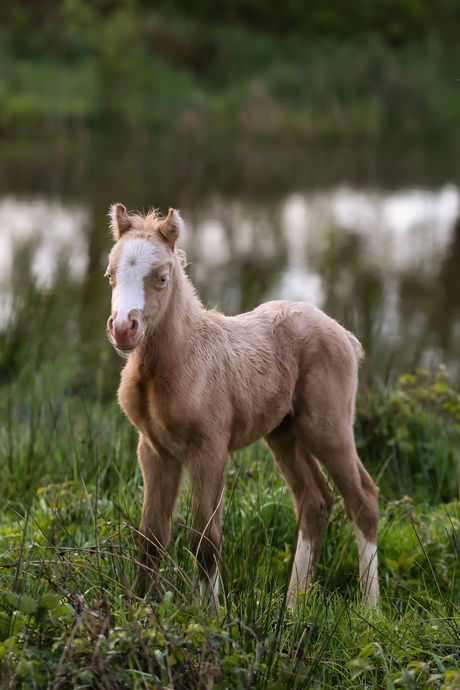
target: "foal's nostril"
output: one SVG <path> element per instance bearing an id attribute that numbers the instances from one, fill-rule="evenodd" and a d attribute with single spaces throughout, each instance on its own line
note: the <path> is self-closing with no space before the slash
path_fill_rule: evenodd
<path id="1" fill-rule="evenodd" d="M 107 325 L 108 327 L 109 332 L 113 335 L 113 318 L 111 317 L 109 317 Z"/>
<path id="2" fill-rule="evenodd" d="M 137 331 L 139 327 L 139 322 L 136 320 L 134 318 L 131 322 L 129 330 L 129 334 L 132 335 L 134 335 Z"/>

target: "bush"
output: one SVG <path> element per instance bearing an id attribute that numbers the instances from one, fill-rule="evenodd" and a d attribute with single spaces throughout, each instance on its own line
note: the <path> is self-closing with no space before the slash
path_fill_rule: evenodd
<path id="1" fill-rule="evenodd" d="M 460 396 L 447 384 L 445 369 L 441 366 L 435 377 L 420 369 L 414 374 L 403 375 L 384 395 L 369 394 L 361 398 L 358 406 L 357 425 L 358 451 L 367 464 L 382 470 L 382 489 L 394 497 L 406 494 L 436 503 L 441 500 L 452 501 L 459 493 L 460 433 Z"/>

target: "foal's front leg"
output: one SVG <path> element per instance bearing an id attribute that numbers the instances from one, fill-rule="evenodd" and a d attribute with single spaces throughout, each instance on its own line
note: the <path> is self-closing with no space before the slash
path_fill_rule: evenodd
<path id="1" fill-rule="evenodd" d="M 213 601 L 217 612 L 219 608 L 218 597 L 220 574 L 218 564 L 220 556 L 222 543 L 221 520 L 225 482 L 225 467 L 228 451 L 226 446 L 219 451 L 207 448 L 199 453 L 194 462 L 190 464 L 189 469 L 192 491 L 193 521 L 191 539 L 193 551 L 195 555 L 200 578 L 202 582 L 201 587 L 202 597 L 206 602 Z"/>
<path id="2" fill-rule="evenodd" d="M 138 457 L 144 481 L 144 496 L 142 514 L 139 530 L 139 566 L 136 584 L 136 589 L 139 595 L 143 596 L 155 585 L 158 575 L 159 562 L 169 541 L 172 514 L 179 490 L 182 473 L 182 467 L 178 461 L 165 451 L 160 454 L 152 446 L 144 435 L 140 434 L 138 449 Z"/>

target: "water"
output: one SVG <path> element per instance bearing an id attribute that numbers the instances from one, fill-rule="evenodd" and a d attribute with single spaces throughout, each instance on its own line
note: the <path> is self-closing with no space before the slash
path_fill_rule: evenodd
<path id="1" fill-rule="evenodd" d="M 113 141 L 84 141 L 81 145 L 7 152 L 5 173 L 0 180 L 0 327 L 8 336 L 22 320 L 28 323 L 23 340 L 45 329 L 47 342 L 56 337 L 83 352 L 93 352 L 87 366 L 102 367 L 108 355 L 104 332 L 111 296 L 103 275 L 110 244 L 106 216 L 109 204 L 119 200 L 130 208 L 148 209 L 151 204 L 166 212 L 170 204 L 180 209 L 188 227 L 180 245 L 187 251 L 190 273 L 205 304 L 235 315 L 271 298 L 313 302 L 358 334 L 368 353 L 368 370 L 383 378 L 420 366 L 432 369 L 444 362 L 454 383 L 460 380 L 460 193 L 455 162 L 447 154 L 434 157 L 429 152 L 377 151 L 347 149 L 302 151 L 250 145 L 246 142 L 165 141 L 130 144 Z M 61 310 L 54 320 L 39 306 L 46 302 Z"/>

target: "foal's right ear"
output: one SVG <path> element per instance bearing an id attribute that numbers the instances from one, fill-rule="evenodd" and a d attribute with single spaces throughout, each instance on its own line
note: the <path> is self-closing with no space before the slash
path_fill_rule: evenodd
<path id="1" fill-rule="evenodd" d="M 110 223 L 110 227 L 114 240 L 118 241 L 122 235 L 130 229 L 132 219 L 128 214 L 124 205 L 117 203 L 111 206 L 109 211 Z"/>
<path id="2" fill-rule="evenodd" d="M 184 227 L 184 223 L 178 211 L 170 207 L 167 217 L 156 227 L 163 237 L 167 242 L 171 249 L 174 249 L 175 243 Z"/>

